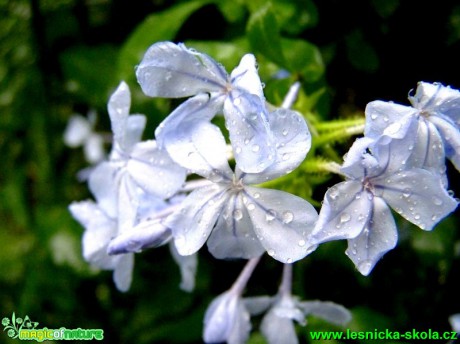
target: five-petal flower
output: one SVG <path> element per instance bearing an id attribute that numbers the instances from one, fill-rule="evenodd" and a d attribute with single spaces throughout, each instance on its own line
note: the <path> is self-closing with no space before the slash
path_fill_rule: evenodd
<path id="1" fill-rule="evenodd" d="M 223 113 L 237 161 L 241 170 L 250 173 L 261 172 L 274 162 L 276 154 L 276 141 L 271 133 L 272 128 L 268 122 L 268 111 L 266 107 L 260 80 L 257 72 L 255 58 L 250 54 L 243 56 L 239 65 L 229 76 L 222 66 L 208 56 L 186 47 L 182 44 L 177 45 L 170 42 L 160 42 L 151 46 L 146 53 L 136 72 L 138 80 L 145 94 L 154 97 L 166 97 L 176 98 L 194 96 L 182 104 L 165 119 L 156 130 L 156 138 L 161 147 L 165 147 L 167 151 L 171 153 L 171 146 L 176 144 L 188 136 L 193 127 L 204 121 L 209 121 L 218 113 Z"/>
<path id="2" fill-rule="evenodd" d="M 430 230 L 441 220 L 456 208 L 458 202 L 450 196 L 443 186 L 439 175 L 417 167 L 413 167 L 407 162 L 411 153 L 407 148 L 407 142 L 411 139 L 409 135 L 401 139 L 382 139 L 376 142 L 368 138 L 358 139 L 348 153 L 341 171 L 347 176 L 347 180 L 332 187 L 327 191 L 312 238 L 313 243 L 318 244 L 326 241 L 338 239 L 348 239 L 347 254 L 363 275 L 368 275 L 378 260 L 388 251 L 394 248 L 397 242 L 397 228 L 390 207 L 406 219 L 425 230 Z"/>
<path id="3" fill-rule="evenodd" d="M 312 251 L 316 247 L 308 245 L 308 236 L 317 218 L 317 213 L 311 204 L 296 196 L 281 191 L 253 187 L 248 185 L 261 183 L 289 173 L 303 160 L 310 146 L 310 137 L 305 121 L 296 113 L 282 108 L 269 114 L 269 122 L 277 124 L 272 133 L 276 140 L 280 153 L 269 167 L 260 173 L 244 173 L 236 162 L 235 173 L 229 167 L 226 157 L 226 145 L 225 140 L 219 128 L 208 122 L 202 122 L 190 129 L 188 140 L 174 146 L 174 153 L 187 169 L 204 177 L 214 183 L 194 191 L 183 201 L 180 209 L 167 219 L 167 226 L 172 229 L 176 246 L 180 254 L 185 255 L 192 254 L 199 250 L 207 240 L 210 253 L 219 258 L 250 258 L 258 256 L 265 251 L 276 259 L 288 263 L 301 259 Z"/>

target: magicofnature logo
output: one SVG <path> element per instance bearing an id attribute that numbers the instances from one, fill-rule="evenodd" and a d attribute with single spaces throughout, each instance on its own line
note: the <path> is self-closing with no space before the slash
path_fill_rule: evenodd
<path id="1" fill-rule="evenodd" d="M 25 318 L 17 317 L 13 311 L 11 318 L 5 317 L 1 320 L 4 327 L 3 331 L 12 339 L 27 340 L 34 340 L 40 342 L 47 340 L 103 340 L 104 337 L 102 329 L 83 329 L 79 328 L 75 329 L 68 329 L 64 327 L 57 329 L 50 329 L 46 327 L 41 328 L 37 328 L 39 323 L 30 320 L 29 316 L 26 315 Z"/>

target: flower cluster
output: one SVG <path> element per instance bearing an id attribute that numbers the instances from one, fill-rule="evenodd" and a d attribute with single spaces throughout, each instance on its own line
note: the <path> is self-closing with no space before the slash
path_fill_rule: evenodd
<path id="1" fill-rule="evenodd" d="M 337 239 L 348 239 L 348 248 L 346 253 L 363 275 L 368 275 L 381 257 L 396 246 L 398 237 L 396 224 L 390 209 L 394 210 L 407 220 L 424 230 L 430 230 L 441 220 L 454 210 L 458 203 L 446 189 L 447 185 L 445 159 L 446 155 L 458 167 L 456 160 L 460 150 L 460 138 L 458 117 L 460 113 L 460 92 L 441 85 L 420 82 L 414 97 L 410 97 L 413 107 L 404 106 L 390 102 L 376 101 L 369 103 L 366 109 L 366 126 L 363 138 L 357 139 L 347 154 L 341 169 L 347 180 L 330 188 L 326 193 L 318 221 L 312 236 L 315 244 Z"/>
<path id="2" fill-rule="evenodd" d="M 143 115 L 130 114 L 131 97 L 127 84 L 122 82 L 109 99 L 108 108 L 113 133 L 112 148 L 108 157 L 93 168 L 87 179 L 94 200 L 75 202 L 69 206 L 72 215 L 86 228 L 83 238 L 83 255 L 87 261 L 101 269 L 113 270 L 116 287 L 124 292 L 130 288 L 135 253 L 148 248 L 169 244 L 173 258 L 180 267 L 182 278 L 181 289 L 193 291 L 197 266 L 197 253 L 206 242 L 210 254 L 220 259 L 249 259 L 247 265 L 233 286 L 214 300 L 206 311 L 203 337 L 206 342 L 242 343 L 248 339 L 251 328 L 250 317 L 264 313 L 260 330 L 269 343 L 297 343 L 293 321 L 305 326 L 306 315 L 318 316 L 338 326 L 350 321 L 350 313 L 343 307 L 330 302 L 302 301 L 291 294 L 292 264 L 313 252 L 320 243 L 347 238 L 349 245 L 346 253 L 363 275 L 368 275 L 381 257 L 396 246 L 398 236 L 396 223 L 391 209 L 422 229 L 429 230 L 456 208 L 458 203 L 447 189 L 445 157 L 449 158 L 458 170 L 460 166 L 460 92 L 438 84 L 420 83 L 415 95 L 410 97 L 413 107 L 377 101 L 367 105 L 364 137 L 357 139 L 347 154 L 339 172 L 347 179 L 328 189 L 319 214 L 306 200 L 286 192 L 264 188 L 262 184 L 290 173 L 303 162 L 311 146 L 311 135 L 305 119 L 290 108 L 300 84 L 294 84 L 282 106 L 278 108 L 268 104 L 265 99 L 254 56 L 248 53 L 230 74 L 212 58 L 180 44 L 160 42 L 150 46 L 136 71 L 138 81 L 146 96 L 169 98 L 188 98 L 163 120 L 155 132 L 155 139 L 141 141 L 147 118 Z M 261 255 L 265 253 L 284 264 L 283 280 L 277 295 L 243 298 L 244 288 Z M 72 142 L 89 145 L 92 126 L 78 118 L 80 125 L 73 124 L 65 137 L 73 137 Z M 221 128 L 212 121 L 216 115 L 223 115 L 226 128 Z"/>

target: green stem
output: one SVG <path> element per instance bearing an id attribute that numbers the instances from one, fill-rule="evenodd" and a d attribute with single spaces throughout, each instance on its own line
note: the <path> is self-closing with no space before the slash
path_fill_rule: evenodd
<path id="1" fill-rule="evenodd" d="M 343 127 L 318 136 L 314 144 L 317 146 L 321 146 L 332 142 L 336 142 L 356 135 L 362 134 L 364 130 L 364 124 L 359 124 L 361 125 L 356 125 L 348 127 Z"/>
<path id="2" fill-rule="evenodd" d="M 365 118 L 361 116 L 361 117 L 331 121 L 318 122 L 314 124 L 317 131 L 322 132 L 320 131 L 324 131 L 339 130 L 337 129 L 343 130 L 344 128 L 357 126 L 362 125 L 365 123 Z"/>

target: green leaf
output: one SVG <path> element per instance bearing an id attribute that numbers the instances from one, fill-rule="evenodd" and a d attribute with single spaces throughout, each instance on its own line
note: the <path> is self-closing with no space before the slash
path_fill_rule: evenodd
<path id="1" fill-rule="evenodd" d="M 283 53 L 277 20 L 273 12 L 271 3 L 267 3 L 266 5 L 253 13 L 249 19 L 247 27 L 247 34 L 252 48 L 280 66 L 285 66 L 286 62 Z"/>
<path id="2" fill-rule="evenodd" d="M 172 40 L 188 17 L 195 11 L 210 1 L 192 1 L 179 4 L 161 12 L 152 14 L 149 16 L 136 28 L 122 47 L 119 55 L 117 72 L 120 79 L 127 80 L 134 77 L 134 68 L 141 60 L 148 47 L 157 41 Z"/>
<path id="3" fill-rule="evenodd" d="M 68 90 L 79 100 L 86 103 L 104 108 L 110 92 L 114 85 L 114 61 L 117 55 L 117 51 L 115 47 L 108 45 L 93 46 L 95 47 L 83 46 L 77 46 L 69 49 L 61 55 L 61 63 L 67 83 Z"/>
<path id="4" fill-rule="evenodd" d="M 375 50 L 365 39 L 362 32 L 358 30 L 353 31 L 353 32 L 346 36 L 347 51 L 347 55 L 350 62 L 356 69 L 369 73 L 374 72 L 378 69 L 379 65 L 379 58 Z"/>
<path id="5" fill-rule="evenodd" d="M 292 72 L 301 74 L 303 80 L 307 82 L 315 82 L 323 75 L 325 68 L 321 54 L 318 48 L 314 45 L 304 40 L 296 39 L 282 39 L 281 41 L 283 50 L 287 63 L 286 67 Z"/>
<path id="6" fill-rule="evenodd" d="M 310 0 L 278 0 L 273 2 L 273 12 L 276 14 L 281 32 L 286 32 L 292 35 L 297 35 L 307 28 L 314 27 L 318 22 L 318 12 L 314 3 Z"/>

